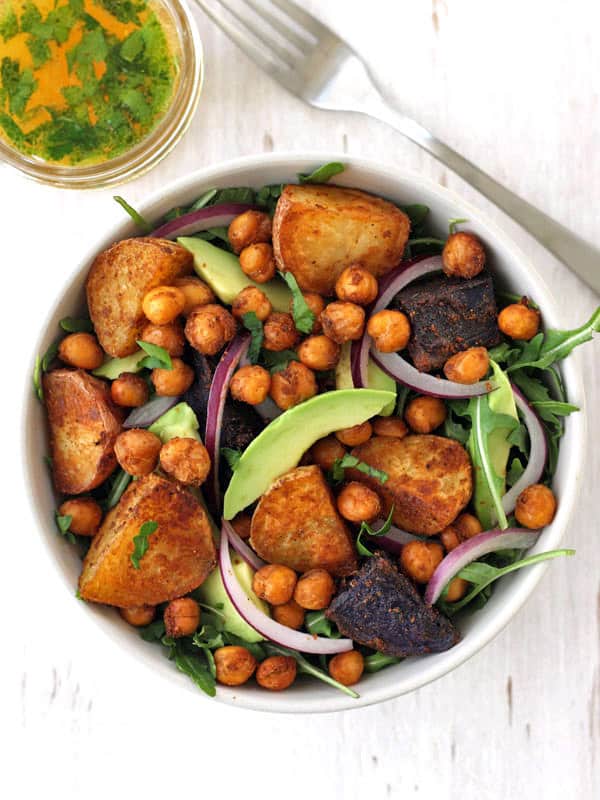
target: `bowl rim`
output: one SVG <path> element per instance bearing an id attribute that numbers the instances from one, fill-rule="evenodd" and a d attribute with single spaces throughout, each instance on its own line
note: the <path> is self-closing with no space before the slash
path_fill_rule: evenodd
<path id="1" fill-rule="evenodd" d="M 474 205 L 455 192 L 412 170 L 399 169 L 395 165 L 335 151 L 286 151 L 249 155 L 223 161 L 198 169 L 171 182 L 139 204 L 139 213 L 151 217 L 166 195 L 179 196 L 197 185 L 200 190 L 212 180 L 226 179 L 229 174 L 262 166 L 290 170 L 290 164 L 301 161 L 316 164 L 336 161 L 391 179 L 396 183 L 409 182 L 418 190 L 421 186 L 439 199 L 456 205 L 470 213 L 472 221 L 483 225 L 499 240 L 505 253 L 536 281 L 536 298 L 556 322 L 561 319 L 560 309 L 540 273 L 509 236 Z M 546 561 L 516 573 L 518 580 L 511 588 L 510 598 L 479 635 L 468 636 L 452 649 L 445 651 L 442 663 L 422 659 L 423 669 L 399 688 L 392 679 L 380 688 L 363 689 L 358 700 L 334 692 L 329 696 L 307 697 L 304 691 L 296 695 L 278 694 L 276 706 L 270 693 L 265 693 L 264 701 L 245 700 L 243 692 L 218 686 L 216 700 L 238 708 L 279 713 L 323 713 L 361 708 L 395 698 L 426 685 L 444 676 L 468 660 L 495 638 L 518 612 L 535 589 L 550 564 Z M 569 482 L 561 498 L 560 510 L 563 522 L 554 532 L 549 547 L 557 547 L 562 539 L 574 505 L 584 466 L 587 422 L 584 386 L 576 359 L 571 358 L 560 364 L 570 396 L 579 398 L 581 409 L 568 422 L 572 430 L 572 455 L 580 466 L 569 477 Z M 54 553 L 50 536 L 57 535 L 37 505 L 32 478 L 33 455 L 29 446 L 29 419 L 38 402 L 31 388 L 31 370 L 27 371 L 21 422 L 22 470 L 31 512 L 35 519 L 46 555 L 69 594 L 73 597 L 73 588 Z M 111 230 L 120 231 L 129 223 L 115 223 L 107 228 L 82 255 L 77 265 L 65 278 L 40 327 L 30 364 L 31 368 L 64 295 L 89 266 Z M 151 667 L 131 649 L 126 655 L 151 672 Z M 108 630 L 96 614 L 96 625 L 115 646 Z M 85 615 L 89 625 L 90 609 L 86 603 L 77 603 L 80 612 Z M 208 701 L 190 681 L 186 679 L 192 692 Z M 178 683 L 174 680 L 169 682 L 175 690 Z M 174 677 L 180 677 L 173 668 Z"/>

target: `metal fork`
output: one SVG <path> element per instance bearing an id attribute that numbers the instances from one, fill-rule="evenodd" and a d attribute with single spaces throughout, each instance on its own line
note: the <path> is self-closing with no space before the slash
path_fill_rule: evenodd
<path id="1" fill-rule="evenodd" d="M 228 0 L 215 0 L 228 14 L 218 13 L 207 0 L 195 0 L 205 13 L 260 67 L 289 91 L 312 106 L 322 109 L 359 112 L 384 121 L 428 152 L 474 187 L 511 217 L 596 291 L 600 294 L 600 252 L 562 225 L 502 185 L 458 153 L 433 136 L 428 130 L 387 103 L 382 96 L 366 65 L 353 49 L 331 30 L 290 0 L 267 0 L 268 4 L 252 0 L 238 0 L 243 12 Z"/>

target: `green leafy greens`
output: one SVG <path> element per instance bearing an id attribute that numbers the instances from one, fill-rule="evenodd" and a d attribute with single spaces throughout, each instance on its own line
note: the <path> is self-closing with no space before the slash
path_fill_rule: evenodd
<path id="1" fill-rule="evenodd" d="M 60 534 L 64 536 L 71 544 L 74 544 L 76 541 L 74 534 L 70 531 L 70 527 L 72 520 L 72 515 L 61 515 L 57 512 L 55 516 L 56 525 Z"/>
<path id="2" fill-rule="evenodd" d="M 309 307 L 299 287 L 295 277 L 291 272 L 280 272 L 281 277 L 284 279 L 292 294 L 292 311 L 295 327 L 302 333 L 308 334 L 312 331 L 316 317 Z"/>
<path id="3" fill-rule="evenodd" d="M 61 319 L 59 324 L 62 329 L 68 333 L 81 332 L 92 332 L 93 328 L 92 321 L 88 318 L 82 318 L 66 317 Z"/>
<path id="4" fill-rule="evenodd" d="M 134 208 L 121 196 L 114 196 L 113 198 L 125 211 L 131 218 L 136 225 L 140 228 L 141 232 L 145 234 L 149 233 L 153 230 L 153 226 Z"/>
<path id="5" fill-rule="evenodd" d="M 242 454 L 240 450 L 235 449 L 227 447 L 220 448 L 220 452 L 226 460 L 231 470 L 235 471 L 240 459 Z"/>
<path id="6" fill-rule="evenodd" d="M 155 344 L 141 340 L 137 340 L 138 345 L 147 355 L 138 362 L 138 366 L 152 370 L 157 368 L 160 369 L 171 370 L 173 367 L 170 355 L 166 349 Z"/>
<path id="7" fill-rule="evenodd" d="M 246 312 L 242 317 L 242 322 L 244 326 L 251 334 L 251 339 L 248 351 L 248 358 L 252 364 L 258 363 L 261 348 L 264 337 L 263 324 L 258 318 L 254 311 Z"/>
<path id="8" fill-rule="evenodd" d="M 137 535 L 133 537 L 134 549 L 130 557 L 131 562 L 135 569 L 139 569 L 141 560 L 149 548 L 149 537 L 158 529 L 158 523 L 154 521 L 146 521 L 141 526 Z"/>
<path id="9" fill-rule="evenodd" d="M 344 479 L 345 469 L 349 468 L 353 468 L 377 480 L 381 483 L 385 483 L 388 479 L 388 474 L 383 471 L 377 469 L 364 462 L 360 461 L 358 458 L 347 453 L 341 458 L 336 459 L 331 470 L 331 476 L 333 481 L 337 483 Z"/>
<path id="10" fill-rule="evenodd" d="M 298 173 L 298 180 L 300 184 L 318 184 L 327 182 L 336 175 L 342 173 L 345 169 L 345 165 L 340 162 L 330 162 L 319 167 L 309 174 Z"/>
<path id="11" fill-rule="evenodd" d="M 383 536 L 389 532 L 392 524 L 392 519 L 394 511 L 394 507 L 392 506 L 388 515 L 382 526 L 377 530 L 373 530 L 366 520 L 361 523 L 360 529 L 357 537 L 356 544 L 357 551 L 360 555 L 369 557 L 374 555 L 372 551 L 363 543 L 363 536 L 367 535 L 373 537 Z"/>
<path id="12" fill-rule="evenodd" d="M 263 646 L 267 653 L 274 655 L 282 655 L 289 656 L 295 659 L 298 673 L 310 675 L 338 689 L 352 698 L 356 699 L 360 696 L 349 687 L 343 685 L 335 680 L 326 672 L 310 663 L 306 658 L 296 651 L 266 641 Z"/>

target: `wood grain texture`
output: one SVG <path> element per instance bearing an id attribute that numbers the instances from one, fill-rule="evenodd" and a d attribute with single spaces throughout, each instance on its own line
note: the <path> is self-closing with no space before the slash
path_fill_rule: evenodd
<path id="1" fill-rule="evenodd" d="M 379 706 L 332 716 L 286 718 L 240 712 L 183 692 L 165 691 L 131 660 L 107 660 L 98 631 L 87 628 L 71 591 L 64 590 L 40 548 L 16 462 L 22 387 L 37 326 L 56 290 L 98 230 L 123 217 L 108 193 L 62 192 L 39 186 L 4 168 L 0 172 L 0 210 L 3 223 L 4 306 L 1 318 L 4 347 L 3 431 L 11 461 L 3 473 L 5 564 L 1 724 L 10 740 L 0 783 L 10 797 L 98 798 L 110 794 L 154 797 L 180 794 L 256 798 L 277 793 L 286 798 L 448 798 L 466 800 L 529 798 L 595 800 L 600 794 L 600 550 L 598 515 L 600 371 L 598 342 L 575 355 L 585 379 L 590 422 L 587 473 L 565 543 L 577 548 L 577 558 L 553 563 L 530 601 L 497 639 L 458 671 L 409 696 Z M 600 135 L 598 5 L 591 0 L 485 3 L 463 0 L 373 0 L 369 3 L 306 0 L 305 4 L 339 29 L 369 60 L 391 98 L 491 174 L 592 241 L 600 239 Z M 197 18 L 207 52 L 206 86 L 192 130 L 159 168 L 120 191 L 134 204 L 172 179 L 198 167 L 241 154 L 292 149 L 341 149 L 419 171 L 458 191 L 491 215 L 545 274 L 560 301 L 564 325 L 573 325 L 589 314 L 598 300 L 562 266 L 461 182 L 382 124 L 352 115 L 332 116 L 306 108 L 266 78 L 198 12 Z"/>

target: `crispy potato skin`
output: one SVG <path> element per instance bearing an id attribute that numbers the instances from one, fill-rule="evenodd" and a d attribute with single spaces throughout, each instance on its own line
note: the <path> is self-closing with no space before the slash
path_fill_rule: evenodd
<path id="1" fill-rule="evenodd" d="M 190 492 L 173 482 L 153 473 L 132 483 L 116 507 L 108 513 L 85 558 L 79 582 L 79 591 L 83 599 L 124 608 L 148 604 L 153 605 L 180 597 L 200 585 L 216 565 L 216 554 L 209 521 L 206 512 Z M 149 538 L 149 548 L 140 561 L 140 569 L 135 569 L 130 558 L 134 548 L 133 538 L 138 534 L 142 523 L 152 520 L 158 523 L 158 528 Z"/>
<path id="2" fill-rule="evenodd" d="M 262 558 L 271 563 L 282 564 L 302 573 L 315 568 L 323 568 L 335 576 L 347 575 L 357 567 L 356 551 L 347 527 L 337 512 L 332 494 L 319 467 L 313 466 L 294 468 L 276 481 L 262 497 L 253 515 L 251 527 L 251 545 Z"/>
<path id="3" fill-rule="evenodd" d="M 142 302 L 146 293 L 157 286 L 171 283 L 177 278 L 191 273 L 193 269 L 193 255 L 179 244 L 166 240 L 148 237 L 141 237 L 119 241 L 96 257 L 90 270 L 87 281 L 87 298 L 90 315 L 99 341 L 104 350 L 113 357 L 122 357 L 133 353 L 137 348 L 136 340 L 140 338 L 147 321 L 142 310 Z"/>
<path id="4" fill-rule="evenodd" d="M 278 202 L 273 222 L 273 242 L 275 258 L 279 269 L 293 273 L 301 289 L 327 295 L 333 295 L 336 281 L 346 267 L 357 263 L 377 277 L 385 274 L 400 263 L 410 231 L 410 219 L 397 207 L 382 199 L 358 190 L 324 185 L 288 185 L 284 189 Z"/>
<path id="5" fill-rule="evenodd" d="M 46 374 L 43 379 L 43 388 L 49 423 L 53 478 L 57 491 L 71 495 L 87 492 L 101 484 L 117 466 L 114 450 L 114 443 L 121 430 L 123 412 L 111 402 L 109 389 L 107 384 L 82 370 L 58 369 Z"/>
<path id="6" fill-rule="evenodd" d="M 413 533 L 431 535 L 438 533 L 450 524 L 468 503 L 472 493 L 472 467 L 466 450 L 456 441 L 433 435 L 410 435 L 400 439 L 385 437 L 375 437 L 352 450 L 352 455 L 378 469 L 385 471 L 390 476 L 385 485 L 355 470 L 346 470 L 346 477 L 365 482 L 381 495 L 387 515 L 394 504 L 393 522 L 398 526 Z"/>

